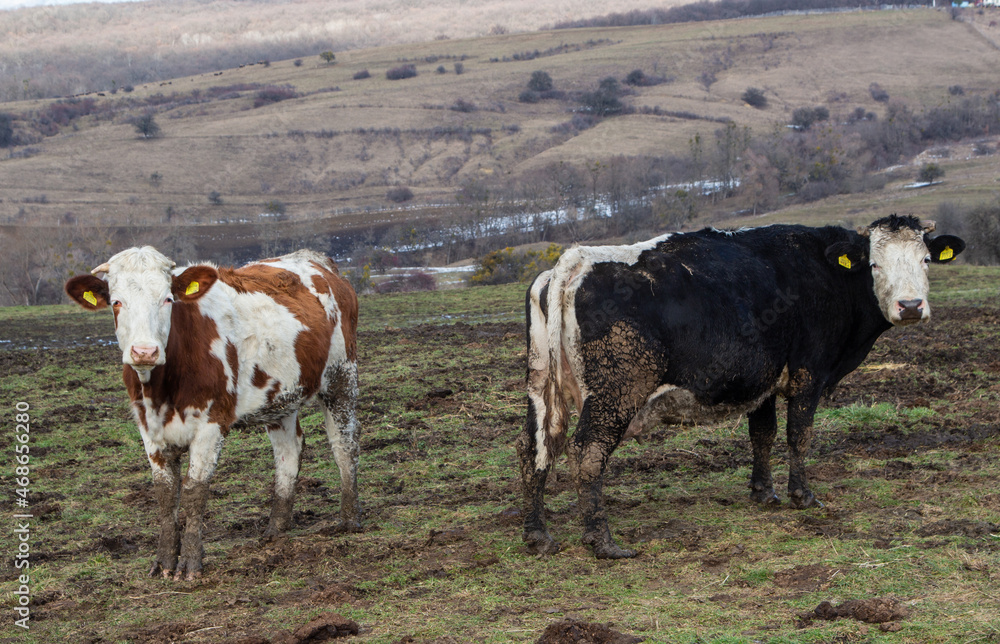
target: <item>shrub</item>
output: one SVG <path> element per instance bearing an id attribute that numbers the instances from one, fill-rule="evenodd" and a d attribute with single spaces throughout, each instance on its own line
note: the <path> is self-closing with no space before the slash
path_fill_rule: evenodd
<path id="1" fill-rule="evenodd" d="M 298 97 L 298 93 L 290 86 L 268 86 L 258 91 L 254 100 L 253 107 L 256 108 L 289 99 Z"/>
<path id="2" fill-rule="evenodd" d="M 527 85 L 529 90 L 540 93 L 552 90 L 554 86 L 551 76 L 546 71 L 536 71 L 532 73 Z"/>
<path id="3" fill-rule="evenodd" d="M 927 163 L 922 166 L 918 174 L 918 181 L 925 183 L 933 183 L 944 176 L 945 172 L 937 163 Z"/>
<path id="4" fill-rule="evenodd" d="M 403 203 L 413 199 L 414 195 L 411 189 L 405 186 L 398 186 L 390 189 L 386 194 L 387 199 L 395 203 Z"/>
<path id="5" fill-rule="evenodd" d="M 541 97 L 539 93 L 534 91 L 529 90 L 525 90 L 519 94 L 518 98 L 519 102 L 526 103 L 536 103 L 540 101 Z"/>
<path id="6" fill-rule="evenodd" d="M 979 156 L 990 155 L 996 152 L 996 147 L 991 145 L 990 141 L 986 140 L 979 140 L 974 143 L 973 151 L 975 155 Z"/>
<path id="7" fill-rule="evenodd" d="M 155 121 L 153 114 L 146 114 L 133 119 L 133 125 L 138 133 L 145 139 L 156 138 L 160 136 L 160 127 Z"/>
<path id="8" fill-rule="evenodd" d="M 211 204 L 216 205 L 222 205 L 223 201 L 221 193 L 213 190 L 213 191 L 209 193 L 208 198 Z"/>
<path id="9" fill-rule="evenodd" d="M 949 95 L 955 96 L 959 96 L 964 95 L 964 88 L 960 85 L 953 85 L 948 87 Z"/>
<path id="10" fill-rule="evenodd" d="M 353 76 L 353 80 L 360 80 L 370 78 L 371 73 L 366 69 L 356 72 Z"/>
<path id="11" fill-rule="evenodd" d="M 646 83 L 646 74 L 640 69 L 635 69 L 628 74 L 625 79 L 626 84 L 634 86 L 644 86 Z"/>
<path id="12" fill-rule="evenodd" d="M 13 122 L 13 118 L 11 115 L 4 113 L 0 113 L 0 147 L 8 147 L 12 145 L 14 141 Z"/>
<path id="13" fill-rule="evenodd" d="M 303 63 L 303 61 L 301 58 L 299 59 L 294 60 L 293 65 L 296 67 L 301 67 Z"/>
<path id="14" fill-rule="evenodd" d="M 331 51 L 325 51 L 320 54 L 320 58 L 328 64 L 332 64 L 335 59 L 335 54 Z"/>
<path id="15" fill-rule="evenodd" d="M 387 80 L 398 80 L 410 78 L 417 76 L 417 70 L 414 64 L 406 64 L 401 66 L 389 69 L 386 73 Z"/>
<path id="16" fill-rule="evenodd" d="M 459 98 L 453 105 L 449 107 L 450 110 L 467 113 L 475 112 L 478 108 L 474 104 L 463 99 Z"/>
<path id="17" fill-rule="evenodd" d="M 808 107 L 798 108 L 792 112 L 792 124 L 796 129 L 803 130 L 808 130 L 814 123 L 827 120 L 829 117 L 829 111 L 826 107 L 820 106 L 810 108 Z"/>
<path id="18" fill-rule="evenodd" d="M 518 282 L 526 282 L 542 271 L 553 267 L 563 251 L 563 247 L 556 244 L 551 244 L 543 251 L 528 251 L 522 254 L 517 253 L 510 247 L 491 252 L 477 260 L 475 270 L 469 280 L 472 285 L 491 285 Z"/>
<path id="19" fill-rule="evenodd" d="M 873 100 L 877 102 L 888 102 L 890 97 L 887 91 L 882 88 L 878 83 L 872 82 L 869 87 L 869 92 Z"/>
<path id="20" fill-rule="evenodd" d="M 285 215 L 287 208 L 286 204 L 280 200 L 272 199 L 264 204 L 264 213 L 274 215 Z"/>
<path id="21" fill-rule="evenodd" d="M 750 87 L 742 94 L 741 99 L 747 104 L 755 108 L 762 109 L 767 107 L 768 102 L 763 90 L 754 87 Z"/>
<path id="22" fill-rule="evenodd" d="M 456 75 L 460 75 L 464 73 L 464 64 L 461 62 L 456 62 L 454 65 L 454 70 Z"/>
<path id="23" fill-rule="evenodd" d="M 600 81 L 599 88 L 595 91 L 585 93 L 581 98 L 581 102 L 587 111 L 598 116 L 606 116 L 621 113 L 624 107 L 619 98 L 621 91 L 618 81 L 612 77 L 608 77 Z"/>
<path id="24" fill-rule="evenodd" d="M 442 75 L 447 73 L 447 71 L 444 65 L 440 65 L 436 68 L 435 72 Z"/>

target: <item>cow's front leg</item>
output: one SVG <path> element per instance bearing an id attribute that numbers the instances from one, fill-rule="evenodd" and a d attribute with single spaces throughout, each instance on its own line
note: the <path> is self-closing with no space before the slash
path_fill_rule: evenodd
<path id="1" fill-rule="evenodd" d="M 189 449 L 189 463 L 188 472 L 181 487 L 180 504 L 186 515 L 186 523 L 181 539 L 180 555 L 174 577 L 175 581 L 186 580 L 190 581 L 201 576 L 202 570 L 203 548 L 202 535 L 205 510 L 209 493 L 209 485 L 217 464 L 223 440 L 219 425 L 207 424 L 199 429 Z"/>
<path id="2" fill-rule="evenodd" d="M 753 467 L 750 482 L 750 497 L 752 501 L 767 505 L 776 504 L 780 502 L 774 491 L 772 474 L 770 462 L 771 452 L 777 432 L 776 405 L 776 397 L 772 396 L 766 400 L 755 410 L 748 415 L 749 434 L 753 451 Z"/>
<path id="3" fill-rule="evenodd" d="M 591 398 L 584 404 L 577 431 L 569 443 L 568 458 L 573 478 L 576 482 L 582 523 L 584 531 L 582 540 L 584 544 L 591 546 L 596 557 L 600 559 L 617 559 L 634 557 L 637 551 L 618 547 L 611 534 L 603 494 L 603 475 L 609 458 L 624 430 L 593 431 L 597 428 L 606 429 L 614 425 L 595 422 L 597 414 L 593 413 L 595 399 Z"/>
<path id="4" fill-rule="evenodd" d="M 815 411 L 818 405 L 818 395 L 804 395 L 789 399 L 787 419 L 787 439 L 789 450 L 789 480 L 788 485 L 789 501 L 792 506 L 800 509 L 815 506 L 824 507 L 808 487 L 805 463 L 812 437 Z"/>
<path id="5" fill-rule="evenodd" d="M 147 454 L 152 470 L 154 496 L 157 500 L 159 519 L 159 536 L 155 558 L 149 572 L 150 577 L 160 573 L 166 578 L 171 577 L 176 567 L 180 548 L 180 534 L 178 522 L 178 506 L 180 486 L 180 462 L 181 450 L 175 448 L 155 449 Z"/>
<path id="6" fill-rule="evenodd" d="M 303 436 L 296 414 L 284 418 L 279 424 L 272 425 L 267 428 L 274 454 L 275 474 L 271 513 L 268 527 L 264 535 L 264 539 L 271 539 L 281 534 L 290 527 L 292 520 L 292 510 L 303 442 Z"/>

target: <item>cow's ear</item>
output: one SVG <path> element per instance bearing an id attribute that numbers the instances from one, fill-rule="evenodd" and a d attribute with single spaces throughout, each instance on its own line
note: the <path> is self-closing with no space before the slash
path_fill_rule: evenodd
<path id="1" fill-rule="evenodd" d="M 90 310 L 98 310 L 108 306 L 110 299 L 110 294 L 107 282 L 93 275 L 79 275 L 69 279 L 63 287 L 68 296 L 84 308 Z"/>
<path id="2" fill-rule="evenodd" d="M 850 272 L 855 272 L 867 266 L 867 245 L 860 239 L 855 242 L 838 242 L 831 245 L 826 249 L 825 253 L 827 261 L 842 270 Z"/>
<path id="3" fill-rule="evenodd" d="M 177 301 L 193 302 L 205 295 L 218 279 L 218 273 L 214 267 L 202 265 L 188 267 L 181 275 L 174 276 L 172 284 L 172 293 Z"/>
<path id="4" fill-rule="evenodd" d="M 941 235 L 932 239 L 925 235 L 925 242 L 928 248 L 933 263 L 946 263 L 950 262 L 962 252 L 966 248 L 966 243 L 961 238 L 951 235 Z"/>

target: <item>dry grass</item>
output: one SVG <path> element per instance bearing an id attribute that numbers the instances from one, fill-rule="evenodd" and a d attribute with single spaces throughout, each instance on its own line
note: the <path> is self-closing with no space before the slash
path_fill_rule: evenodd
<path id="1" fill-rule="evenodd" d="M 957 83 L 971 93 L 992 90 L 1000 52 L 988 39 L 998 28 L 953 21 L 946 11 L 914 10 L 781 17 L 646 27 L 545 31 L 463 39 L 435 40 L 338 52 L 334 66 L 313 57 L 298 67 L 289 59 L 135 87 L 135 92 L 94 98 L 121 110 L 110 120 L 85 117 L 34 145 L 36 155 L 1 161 L 0 223 L 27 226 L 75 221 L 82 225 L 156 227 L 157 238 L 177 229 L 185 236 L 208 235 L 232 244 L 264 235 L 259 229 L 206 231 L 193 225 L 244 220 L 256 225 L 267 201 L 284 202 L 290 222 L 318 234 L 440 217 L 462 183 L 477 179 L 518 181 L 553 163 L 584 164 L 616 155 L 685 155 L 694 135 L 710 141 L 722 118 L 747 126 L 759 137 L 782 129 L 796 107 L 825 105 L 836 120 L 857 108 L 884 113 L 867 91 L 873 81 L 917 110 L 954 100 L 947 89 Z M 892 211 L 928 214 L 942 200 L 977 202 L 993 197 L 999 168 L 996 156 L 967 159 L 958 152 L 941 162 L 947 173 L 945 183 L 924 191 L 902 190 L 903 178 L 879 192 L 835 197 L 734 224 L 791 221 L 859 223 Z M 660 108 L 660 116 L 639 113 L 611 119 L 573 136 L 552 130 L 571 118 L 572 101 L 517 102 L 532 71 L 547 70 L 561 91 L 592 90 L 598 79 L 611 75 L 620 79 L 636 68 L 672 81 L 639 89 L 626 100 L 637 108 Z M 127 120 L 145 108 L 128 108 L 126 103 L 162 94 L 189 98 L 193 92 L 240 85 L 291 85 L 301 97 L 254 109 L 254 90 L 243 90 L 238 98 L 162 107 L 156 116 L 163 138 L 142 141 Z M 149 4 L 141 32 L 154 39 L 161 20 L 182 35 L 191 27 L 185 11 L 223 11 L 214 5 Z M 417 40 L 419 21 L 451 8 L 456 16 L 485 9 L 436 3 L 433 7 L 407 5 L 403 13 Z M 749 86 L 764 88 L 770 107 L 759 111 L 743 104 L 739 96 Z M 410 186 L 416 197 L 403 211 L 385 197 L 389 187 Z M 417 64 L 418 77 L 400 81 L 387 81 L 385 71 L 405 61 Z M 108 7 L 108 35 L 129 20 L 125 6 Z M 232 34 L 267 20 L 275 5 L 264 4 Z M 525 61 L 497 62 L 525 52 L 553 51 L 567 44 L 566 52 Z M 315 2 L 288 5 L 289 21 L 318 11 Z M 5 103 L 28 120 L 45 102 Z M 522 4 L 491 4 L 489 12 L 506 9 L 523 20 Z M 447 109 L 459 99 L 477 106 L 471 113 Z M 710 68 L 718 80 L 707 88 L 698 78 Z M 23 27 L 13 31 L 12 44 L 34 32 Z M 211 205 L 208 194 L 221 193 L 222 205 Z M 369 79 L 352 80 L 359 70 L 370 70 Z M 563 17 L 544 15 L 533 26 Z M 613 3 L 595 13 L 626 8 Z M 454 62 L 463 62 L 464 74 L 454 73 Z"/>

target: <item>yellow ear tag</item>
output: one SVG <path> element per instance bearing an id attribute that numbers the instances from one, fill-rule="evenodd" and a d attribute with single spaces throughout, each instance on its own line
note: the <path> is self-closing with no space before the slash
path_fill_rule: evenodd
<path id="1" fill-rule="evenodd" d="M 84 300 L 91 304 L 93 306 L 98 306 L 98 300 L 91 291 L 85 291 L 82 296 Z"/>
<path id="2" fill-rule="evenodd" d="M 838 258 L 838 263 L 845 268 L 849 270 L 852 266 L 852 262 L 845 253 Z"/>
<path id="3" fill-rule="evenodd" d="M 940 253 L 939 257 L 939 261 L 946 261 L 952 259 L 954 256 L 954 251 L 950 246 L 946 246 L 944 250 Z"/>
<path id="4" fill-rule="evenodd" d="M 185 295 L 191 295 L 198 292 L 200 288 L 199 281 L 194 281 L 190 283 L 185 292 Z"/>

